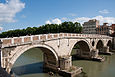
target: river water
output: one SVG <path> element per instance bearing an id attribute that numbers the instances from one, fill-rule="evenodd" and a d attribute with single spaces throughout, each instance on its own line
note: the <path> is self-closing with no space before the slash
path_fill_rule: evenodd
<path id="1" fill-rule="evenodd" d="M 42 51 L 38 48 L 35 48 L 31 49 L 22 54 L 17 60 L 14 65 L 12 69 L 13 73 L 17 76 L 15 77 L 51 77 L 49 74 L 45 73 L 44 74 L 42 69 L 43 63 L 43 55 Z M 72 61 L 73 65 L 83 67 L 83 72 L 84 70 L 85 74 L 78 76 L 81 77 L 115 77 L 115 55 L 111 55 L 113 56 L 105 56 L 106 58 L 107 59 L 103 62 L 88 61 L 86 60 L 76 60 Z M 54 76 L 52 77 L 62 77 L 57 74 Z"/>

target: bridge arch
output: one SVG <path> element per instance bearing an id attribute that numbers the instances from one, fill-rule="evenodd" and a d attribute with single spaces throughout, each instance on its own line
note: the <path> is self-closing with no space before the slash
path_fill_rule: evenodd
<path id="1" fill-rule="evenodd" d="M 111 40 L 108 40 L 107 45 L 107 46 L 111 46 L 112 44 Z"/>
<path id="2" fill-rule="evenodd" d="M 107 46 L 109 46 L 109 50 L 111 51 L 112 47 L 112 43 L 110 39 L 109 41 L 108 39 Z"/>
<path id="3" fill-rule="evenodd" d="M 20 51 L 17 50 L 16 52 L 12 57 L 9 62 L 9 64 L 6 68 L 6 71 L 10 73 L 11 70 L 15 62 L 18 58 L 20 56 L 25 52 L 30 49 L 35 48 L 36 48 L 36 47 L 41 49 L 43 53 L 44 51 L 44 54 L 48 54 L 47 53 L 51 55 L 49 56 L 54 58 L 52 59 L 55 59 L 55 63 L 54 63 L 57 67 L 58 63 L 58 56 L 54 49 L 53 48 L 49 46 L 44 44 L 44 45 L 39 44 L 37 45 L 32 45 L 28 46 L 27 44 L 27 46 L 23 46 L 23 49 Z M 50 60 L 52 60 L 51 58 Z M 48 58 L 48 60 L 49 60 L 49 59 Z"/>
<path id="4" fill-rule="evenodd" d="M 95 41 L 93 39 L 92 44 L 93 48 L 95 45 Z"/>
<path id="5" fill-rule="evenodd" d="M 74 47 L 78 45 L 79 46 L 79 50 L 81 51 L 78 51 L 79 55 L 83 55 L 81 56 L 86 55 L 91 55 L 89 54 L 91 51 L 91 45 L 87 40 L 83 39 L 82 40 L 76 41 L 72 46 L 70 50 L 69 55 L 71 55 L 72 51 L 74 48 Z"/>
<path id="6" fill-rule="evenodd" d="M 99 52 L 102 51 L 102 50 L 104 46 L 104 44 L 102 40 L 99 40 L 96 45 L 96 49 L 99 49 Z"/>

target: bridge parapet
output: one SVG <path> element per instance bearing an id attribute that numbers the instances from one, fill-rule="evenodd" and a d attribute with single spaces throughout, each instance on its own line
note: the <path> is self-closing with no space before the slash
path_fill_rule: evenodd
<path id="1" fill-rule="evenodd" d="M 2 43 L 2 48 L 7 47 L 19 45 L 32 43 L 35 42 L 49 41 L 52 40 L 66 38 L 77 38 L 75 39 L 80 38 L 85 38 L 83 39 L 88 38 L 98 38 L 105 39 L 109 39 L 113 38 L 105 35 L 91 34 L 82 34 L 68 33 L 56 33 L 54 34 L 44 34 L 38 35 L 24 36 L 19 37 L 7 38 L 3 38 L 1 39 Z"/>

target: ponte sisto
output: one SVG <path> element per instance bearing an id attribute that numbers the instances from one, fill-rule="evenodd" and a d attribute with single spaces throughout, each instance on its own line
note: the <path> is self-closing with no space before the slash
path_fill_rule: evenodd
<path id="1" fill-rule="evenodd" d="M 44 55 L 44 67 L 49 68 L 55 70 L 66 70 L 72 67 L 72 55 L 71 57 L 72 50 L 76 44 L 78 44 L 80 48 L 78 53 L 76 54 L 80 57 L 88 59 L 95 59 L 99 57 L 98 53 L 100 52 L 105 53 L 109 53 L 109 52 L 111 49 L 112 37 L 106 36 L 107 35 L 90 34 L 83 34 L 65 33 L 59 33 L 55 34 L 43 34 L 39 35 L 23 36 L 19 37 L 5 38 L 0 39 L 0 43 L 1 57 L 1 67 L 6 69 L 6 70 L 9 74 L 11 70 L 13 65 L 19 56 L 28 50 L 35 47 L 39 48 L 43 51 Z"/>

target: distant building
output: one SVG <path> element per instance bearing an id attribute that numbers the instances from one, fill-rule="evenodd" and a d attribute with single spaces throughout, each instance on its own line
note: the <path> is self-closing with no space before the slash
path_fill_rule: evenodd
<path id="1" fill-rule="evenodd" d="M 111 27 L 110 35 L 113 37 L 115 37 L 115 24 L 112 24 Z"/>
<path id="2" fill-rule="evenodd" d="M 91 20 L 87 21 L 89 22 L 84 22 L 83 27 L 83 31 L 81 31 L 85 34 L 94 34 L 107 35 L 113 34 L 115 31 L 115 24 L 113 24 L 110 26 L 109 27 L 108 23 L 103 23 L 103 25 L 99 25 L 99 21 L 95 19 Z"/>
<path id="3" fill-rule="evenodd" d="M 112 24 L 111 27 L 111 34 L 115 32 L 115 24 Z"/>
<path id="4" fill-rule="evenodd" d="M 110 33 L 111 27 L 107 25 L 109 24 L 107 23 L 103 23 L 103 25 L 99 25 L 96 29 L 96 33 L 98 34 L 105 35 L 109 35 Z"/>
<path id="5" fill-rule="evenodd" d="M 84 22 L 83 27 L 83 33 L 86 34 L 96 34 L 96 27 L 98 27 L 99 23 L 99 21 L 95 19 L 91 20 L 87 21 L 89 22 Z"/>

